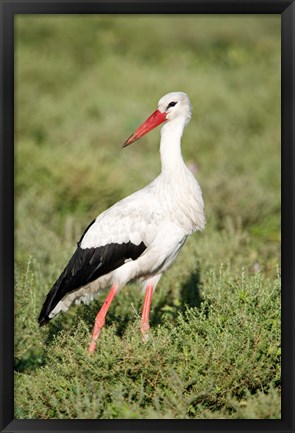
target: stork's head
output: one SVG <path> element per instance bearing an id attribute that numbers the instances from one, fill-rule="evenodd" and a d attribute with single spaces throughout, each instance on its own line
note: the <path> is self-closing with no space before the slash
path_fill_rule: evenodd
<path id="1" fill-rule="evenodd" d="M 186 93 L 180 92 L 172 92 L 163 96 L 159 101 L 158 105 L 158 109 L 161 113 L 165 113 L 167 121 L 173 120 L 177 118 L 180 118 L 184 119 L 186 125 L 188 123 L 191 117 L 191 113 L 192 109 L 191 104 L 189 98 Z"/>
<path id="2" fill-rule="evenodd" d="M 186 93 L 180 92 L 170 92 L 161 98 L 158 103 L 158 109 L 152 113 L 152 114 L 144 123 L 140 125 L 137 129 L 127 140 L 123 145 L 123 148 L 130 144 L 137 140 L 144 135 L 156 127 L 164 122 L 169 122 L 178 119 L 183 121 L 184 125 L 188 123 L 191 117 L 191 113 L 192 109 L 191 104 L 189 98 Z"/>

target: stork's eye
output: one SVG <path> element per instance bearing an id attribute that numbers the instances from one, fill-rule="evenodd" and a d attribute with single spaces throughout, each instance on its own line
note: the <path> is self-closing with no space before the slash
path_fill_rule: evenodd
<path id="1" fill-rule="evenodd" d="M 170 102 L 167 107 L 167 111 L 170 107 L 173 107 L 178 103 L 176 102 Z"/>

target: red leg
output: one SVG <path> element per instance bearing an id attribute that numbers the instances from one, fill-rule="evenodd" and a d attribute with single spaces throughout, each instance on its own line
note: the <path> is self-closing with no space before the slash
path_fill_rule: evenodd
<path id="1" fill-rule="evenodd" d="M 153 287 L 151 284 L 147 285 L 146 291 L 143 308 L 141 322 L 141 332 L 143 336 L 143 340 L 146 341 L 148 337 L 148 333 L 150 328 L 149 321 L 149 316 L 153 291 Z"/>
<path id="2" fill-rule="evenodd" d="M 91 342 L 88 350 L 90 353 L 94 352 L 96 346 L 96 342 L 100 334 L 101 330 L 105 323 L 105 318 L 112 301 L 116 293 L 118 287 L 115 285 L 113 285 L 103 305 L 98 313 L 96 317 L 94 326 L 92 336 Z"/>

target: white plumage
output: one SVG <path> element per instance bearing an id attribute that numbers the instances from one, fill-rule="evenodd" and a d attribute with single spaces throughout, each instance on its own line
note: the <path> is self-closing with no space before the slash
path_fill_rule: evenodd
<path id="1" fill-rule="evenodd" d="M 176 258 L 187 237 L 196 230 L 203 230 L 205 226 L 204 207 L 200 186 L 184 162 L 181 153 L 181 139 L 184 128 L 191 117 L 191 106 L 188 96 L 181 92 L 172 92 L 161 98 L 156 111 L 137 130 L 126 142 L 125 146 L 136 140 L 159 124 L 165 122 L 161 130 L 161 141 L 160 150 L 162 170 L 159 176 L 144 188 L 120 201 L 98 216 L 83 235 L 78 245 L 79 254 L 99 252 L 98 258 L 86 262 L 97 261 L 97 268 L 112 267 L 112 255 L 118 260 L 119 266 L 84 284 L 78 277 L 78 287 L 73 290 L 73 282 L 69 280 L 68 274 L 75 271 L 65 268 L 64 283 L 59 282 L 59 287 L 53 286 L 51 300 L 55 295 L 55 301 L 50 303 L 52 308 L 48 308 L 49 300 L 47 300 L 47 310 L 43 308 L 39 318 L 40 324 L 45 314 L 49 320 L 60 311 L 66 311 L 73 302 L 88 301 L 103 289 L 112 286 L 115 293 L 129 281 L 137 279 L 144 281 L 145 287 L 150 287 L 154 290 L 162 274 Z M 70 292 L 57 299 L 65 290 L 59 288 L 69 281 Z M 99 261 L 103 251 L 106 251 L 107 259 Z M 97 272 L 92 263 L 91 272 Z M 75 268 L 70 260 L 68 266 Z"/>

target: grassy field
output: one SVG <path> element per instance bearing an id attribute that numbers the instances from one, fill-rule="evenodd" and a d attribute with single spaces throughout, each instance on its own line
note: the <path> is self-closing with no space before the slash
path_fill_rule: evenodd
<path id="1" fill-rule="evenodd" d="M 16 172 L 15 359 L 15 418 L 200 418 L 280 418 L 280 76 L 280 18 L 275 16 L 59 16 L 22 16 L 16 18 Z M 113 303 L 94 356 L 86 354 L 93 323 L 103 297 L 88 306 L 73 307 L 67 314 L 60 315 L 45 328 L 39 329 L 37 319 L 44 297 L 68 260 L 82 231 L 95 216 L 119 199 L 145 185 L 160 172 L 158 148 L 159 129 L 123 151 L 119 146 L 155 108 L 159 98 L 168 92 L 181 90 L 188 93 L 194 106 L 192 119 L 183 136 L 183 154 L 188 165 L 192 167 L 203 191 L 207 221 L 206 231 L 195 234 L 188 240 L 175 263 L 162 279 L 154 295 L 151 313 L 151 334 L 147 345 L 141 342 L 139 324 L 143 297 L 135 284 L 124 288 Z"/>

